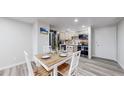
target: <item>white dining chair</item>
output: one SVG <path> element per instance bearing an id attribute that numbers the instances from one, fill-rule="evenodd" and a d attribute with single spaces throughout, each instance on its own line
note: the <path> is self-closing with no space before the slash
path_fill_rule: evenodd
<path id="1" fill-rule="evenodd" d="M 28 73 L 29 76 L 34 76 L 33 68 L 32 67 L 30 59 L 29 61 L 29 56 L 27 52 L 25 51 L 24 50 L 25 60 L 27 65 Z"/>
<path id="2" fill-rule="evenodd" d="M 69 64 L 66 62 L 58 67 L 58 73 L 64 76 L 66 76 L 77 75 L 77 71 L 76 73 L 78 65 L 80 56 L 80 51 L 76 51 L 78 52 L 73 53 L 72 57 L 70 59 L 71 63 Z"/>
<path id="3" fill-rule="evenodd" d="M 50 76 L 52 71 L 48 71 L 43 67 L 42 66 L 38 67 L 37 68 L 36 63 L 33 69 L 33 67 L 31 61 L 30 59 L 29 61 L 29 56 L 27 52 L 25 51 L 24 50 L 25 59 L 27 66 L 28 72 L 28 76 Z M 36 62 L 32 62 L 34 63 Z"/>
<path id="4" fill-rule="evenodd" d="M 63 44 L 60 44 L 60 51 L 63 52 L 67 52 L 67 45 Z"/>
<path id="5" fill-rule="evenodd" d="M 67 52 L 69 52 L 73 53 L 74 51 L 74 47 L 72 46 L 67 46 Z"/>

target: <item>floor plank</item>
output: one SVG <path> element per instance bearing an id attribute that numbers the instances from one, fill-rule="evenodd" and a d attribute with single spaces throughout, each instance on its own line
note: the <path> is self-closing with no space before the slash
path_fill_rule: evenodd
<path id="1" fill-rule="evenodd" d="M 77 71 L 77 75 L 80 76 L 122 76 L 124 75 L 124 71 L 117 62 L 107 60 L 96 58 L 92 58 L 94 59 L 90 60 L 86 58 L 81 57 L 79 63 L 79 65 Z M 27 76 L 28 74 L 27 68 L 26 64 L 22 64 L 22 65 L 15 66 L 15 67 L 3 70 L 0 71 L 0 76 Z"/>
<path id="2" fill-rule="evenodd" d="M 123 76 L 124 75 L 124 71 L 117 62 L 106 60 L 98 58 L 94 58 L 91 60 L 90 60 L 86 58 L 81 57 L 80 60 L 79 64 L 78 71 L 78 75 L 82 76 L 83 75 L 81 71 L 82 70 L 79 70 L 80 69 L 84 70 L 86 70 L 84 71 L 88 73 L 89 71 L 88 77 L 89 76 L 95 75 L 98 76 Z"/>

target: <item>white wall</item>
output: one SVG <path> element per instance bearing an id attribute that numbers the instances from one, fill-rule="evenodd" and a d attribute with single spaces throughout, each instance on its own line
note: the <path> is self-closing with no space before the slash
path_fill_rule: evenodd
<path id="1" fill-rule="evenodd" d="M 92 40 L 92 35 L 90 34 L 92 34 L 91 30 L 91 26 L 89 26 L 88 29 L 88 58 L 91 59 L 92 55 L 92 48 L 91 47 L 92 41 L 91 38 Z"/>
<path id="2" fill-rule="evenodd" d="M 117 38 L 118 42 L 117 46 L 118 45 L 117 47 L 118 51 L 118 57 L 117 55 L 118 62 L 124 69 L 124 20 L 122 20 L 118 25 Z"/>
<path id="3" fill-rule="evenodd" d="M 50 30 L 50 25 L 48 24 L 36 21 L 33 25 L 33 34 L 34 32 L 33 36 L 34 34 L 33 39 L 33 53 L 34 55 L 38 53 L 43 53 L 43 46 L 49 46 L 49 34 L 41 34 L 40 31 L 40 27 L 44 27 L 49 29 L 47 30 Z"/>
<path id="4" fill-rule="evenodd" d="M 38 52 L 42 52 L 43 54 L 43 46 L 49 46 L 49 31 L 48 34 L 41 34 L 40 31 L 40 27 L 48 28 L 48 32 L 50 29 L 49 24 L 47 24 L 39 22 L 38 27 L 39 27 L 38 30 L 38 34 L 39 32 L 38 37 Z"/>
<path id="5" fill-rule="evenodd" d="M 33 55 L 36 55 L 38 52 L 38 33 L 39 35 L 38 30 L 38 22 L 36 20 L 33 25 L 32 34 L 32 38 L 33 44 L 32 42 L 33 50 Z"/>
<path id="6" fill-rule="evenodd" d="M 32 54 L 32 25 L 31 25 L 24 23 L 18 22 L 14 20 L 12 20 L 5 18 L 0 18 L 0 68 L 2 67 L 11 65 L 24 61 L 24 56 L 23 51 L 25 50 L 30 53 L 31 56 Z"/>
<path id="7" fill-rule="evenodd" d="M 116 38 L 116 26 L 110 26 L 106 27 L 96 28 L 95 27 L 93 35 L 94 39 L 94 44 L 92 45 L 94 49 L 93 50 L 93 56 L 98 57 L 109 59 L 117 61 L 115 60 L 117 60 L 116 57 L 116 41 L 117 43 Z"/>

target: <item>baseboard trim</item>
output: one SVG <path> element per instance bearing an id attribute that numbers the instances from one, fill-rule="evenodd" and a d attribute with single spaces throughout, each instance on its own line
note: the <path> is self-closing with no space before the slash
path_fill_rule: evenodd
<path id="1" fill-rule="evenodd" d="M 104 58 L 95 56 L 91 56 L 93 57 L 90 59 L 95 58 L 104 59 L 105 60 L 117 62 L 117 60 Z"/>
<path id="2" fill-rule="evenodd" d="M 14 67 L 15 66 L 20 65 L 25 63 L 25 61 L 21 61 L 21 62 L 14 64 L 7 66 L 1 67 L 0 70 L 2 70 Z"/>
<path id="3" fill-rule="evenodd" d="M 121 68 L 124 69 L 124 66 L 118 61 L 117 61 Z"/>

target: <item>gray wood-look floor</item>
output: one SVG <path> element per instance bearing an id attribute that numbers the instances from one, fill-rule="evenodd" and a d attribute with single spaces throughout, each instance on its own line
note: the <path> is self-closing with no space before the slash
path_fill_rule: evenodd
<path id="1" fill-rule="evenodd" d="M 78 71 L 78 75 L 85 76 L 123 76 L 124 75 L 124 71 L 117 62 L 113 61 L 106 60 L 98 58 L 94 58 L 91 60 L 90 60 L 86 58 L 81 57 L 79 62 Z"/>
<path id="2" fill-rule="evenodd" d="M 92 58 L 94 59 L 90 60 L 86 58 L 81 57 L 79 63 L 79 65 L 77 71 L 77 75 L 80 76 L 122 76 L 124 75 L 124 71 L 119 65 L 119 64 L 113 61 L 110 61 L 97 58 Z M 28 73 L 26 64 L 22 64 L 22 65 L 15 66 L 15 67 L 3 70 L 0 71 L 0 76 L 27 76 Z"/>
<path id="3" fill-rule="evenodd" d="M 27 66 L 26 63 L 24 64 L 22 64 L 8 69 L 2 70 L 0 72 L 0 76 L 27 76 L 28 74 Z"/>

